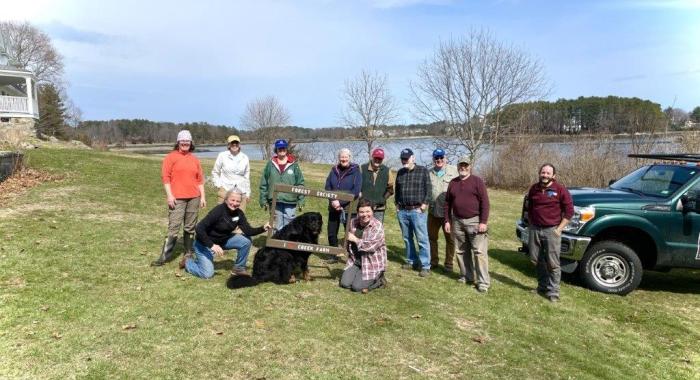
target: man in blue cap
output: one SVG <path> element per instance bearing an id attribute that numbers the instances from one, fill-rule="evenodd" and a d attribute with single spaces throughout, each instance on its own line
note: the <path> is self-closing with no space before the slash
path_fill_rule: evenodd
<path id="1" fill-rule="evenodd" d="M 445 239 L 446 251 L 445 255 L 444 268 L 447 273 L 451 273 L 453 269 L 453 264 L 455 248 L 451 234 L 444 230 L 445 217 L 444 214 L 446 192 L 450 181 L 459 175 L 456 167 L 447 163 L 445 152 L 442 148 L 437 148 L 432 152 L 433 162 L 433 166 L 429 172 L 431 187 L 431 196 L 429 208 L 427 227 L 430 245 L 431 261 L 431 267 L 436 268 L 439 263 L 439 248 L 438 244 L 439 232 L 442 228 Z"/>
<path id="2" fill-rule="evenodd" d="M 288 144 L 286 140 L 282 139 L 277 139 L 274 144 L 274 149 L 275 155 L 266 163 L 260 183 L 260 193 L 259 200 L 260 206 L 267 210 L 271 207 L 273 193 L 275 184 L 279 183 L 297 186 L 304 186 L 304 178 L 300 168 L 294 156 L 288 153 Z M 295 208 L 301 209 L 304 203 L 304 196 L 300 194 L 288 193 L 278 193 L 275 212 L 275 218 L 276 222 L 274 227 L 277 232 L 294 219 L 296 213 Z"/>
<path id="3" fill-rule="evenodd" d="M 401 151 L 400 155 L 402 167 L 397 174 L 395 184 L 395 202 L 397 210 L 397 215 L 406 249 L 407 259 L 402 268 L 420 270 L 420 277 L 427 277 L 430 273 L 430 250 L 427 229 L 427 210 L 431 194 L 431 188 L 428 170 L 424 167 L 415 164 L 415 156 L 411 149 L 406 148 Z M 416 252 L 416 244 L 413 239 L 414 235 L 419 248 Z"/>

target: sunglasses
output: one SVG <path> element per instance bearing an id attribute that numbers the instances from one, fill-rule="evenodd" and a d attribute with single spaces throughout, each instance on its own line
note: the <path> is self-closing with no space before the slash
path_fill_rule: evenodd
<path id="1" fill-rule="evenodd" d="M 437 156 L 439 157 L 434 157 L 434 160 L 442 160 L 446 158 L 443 156 Z"/>

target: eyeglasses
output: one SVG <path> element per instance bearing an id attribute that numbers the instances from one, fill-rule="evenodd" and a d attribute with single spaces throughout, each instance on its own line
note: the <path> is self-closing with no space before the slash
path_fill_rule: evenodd
<path id="1" fill-rule="evenodd" d="M 189 141 L 179 141 L 178 144 L 183 145 L 191 145 L 191 142 Z"/>

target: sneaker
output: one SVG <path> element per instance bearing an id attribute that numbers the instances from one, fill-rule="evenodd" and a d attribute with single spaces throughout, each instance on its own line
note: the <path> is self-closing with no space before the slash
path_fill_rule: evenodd
<path id="1" fill-rule="evenodd" d="M 464 276 L 460 276 L 458 280 L 457 281 L 457 282 L 462 284 L 466 284 L 467 280 L 466 282 L 466 277 Z"/>
<path id="2" fill-rule="evenodd" d="M 430 269 L 421 269 L 419 275 L 421 277 L 426 277 L 430 275 Z"/>
<path id="3" fill-rule="evenodd" d="M 445 266 L 444 268 L 444 272 L 448 273 L 452 273 L 453 271 L 453 267 L 449 266 Z"/>
<path id="4" fill-rule="evenodd" d="M 559 296 L 553 295 L 551 295 L 547 297 L 550 302 L 555 303 L 559 302 L 560 300 Z"/>
<path id="5" fill-rule="evenodd" d="M 405 263 L 401 265 L 401 268 L 405 270 L 418 270 L 419 268 L 419 267 L 413 264 L 411 264 Z"/>
<path id="6" fill-rule="evenodd" d="M 488 287 L 484 285 L 478 285 L 476 288 L 476 290 L 480 293 L 487 293 L 488 291 Z"/>
<path id="7" fill-rule="evenodd" d="M 243 276 L 249 276 L 249 274 L 245 268 L 234 268 L 231 273 L 232 275 Z"/>

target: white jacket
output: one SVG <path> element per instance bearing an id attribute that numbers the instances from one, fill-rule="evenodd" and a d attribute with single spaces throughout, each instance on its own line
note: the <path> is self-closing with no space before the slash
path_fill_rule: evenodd
<path id="1" fill-rule="evenodd" d="M 226 191 L 231 190 L 235 185 L 247 197 L 251 197 L 250 180 L 250 170 L 249 159 L 247 155 L 241 152 L 236 155 L 234 155 L 228 150 L 222 152 L 218 155 L 212 170 L 212 181 L 215 186 L 224 188 Z"/>

